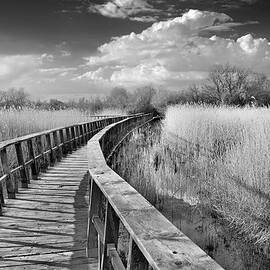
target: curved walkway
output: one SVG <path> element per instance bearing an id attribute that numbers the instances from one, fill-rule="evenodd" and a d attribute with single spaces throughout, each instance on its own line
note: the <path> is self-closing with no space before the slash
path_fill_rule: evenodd
<path id="1" fill-rule="evenodd" d="M 16 198 L 7 200 L 5 207 L 3 209 L 3 216 L 0 217 L 0 269 L 76 269 L 80 270 L 89 269 L 97 269 L 96 261 L 86 258 L 85 255 L 88 209 L 88 180 L 86 176 L 87 167 L 86 145 L 63 159 L 53 167 L 50 167 L 45 173 L 41 173 L 38 180 L 32 180 L 28 189 L 20 188 Z"/>

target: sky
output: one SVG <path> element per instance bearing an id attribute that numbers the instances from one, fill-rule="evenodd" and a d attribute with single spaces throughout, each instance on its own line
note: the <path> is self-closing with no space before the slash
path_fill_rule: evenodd
<path id="1" fill-rule="evenodd" d="M 184 90 L 191 84 L 204 82 L 212 66 L 218 64 L 231 64 L 261 72 L 270 77 L 270 0 L 116 0 L 99 0 L 95 1 L 81 0 L 0 0 L 0 89 L 23 88 L 31 95 L 37 98 L 57 98 L 64 99 L 108 93 L 114 87 L 124 87 L 128 89 L 149 85 L 166 90 Z"/>

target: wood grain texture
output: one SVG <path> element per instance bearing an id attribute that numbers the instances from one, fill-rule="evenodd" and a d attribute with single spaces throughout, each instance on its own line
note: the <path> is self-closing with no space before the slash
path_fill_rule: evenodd
<path id="1" fill-rule="evenodd" d="M 85 256 L 88 213 L 88 196 L 87 198 L 88 179 L 86 176 L 87 168 L 86 147 L 82 147 L 74 153 L 69 155 L 46 172 L 40 174 L 37 180 L 31 181 L 28 188 L 21 188 L 15 199 L 7 199 L 5 205 L 2 210 L 4 215 L 0 217 L 0 269 L 76 269 L 81 270 L 88 269 L 97 269 L 97 263 L 96 259 L 89 259 Z"/>
<path id="2" fill-rule="evenodd" d="M 42 136 L 44 136 L 47 134 L 53 133 L 55 131 L 63 130 L 67 128 L 71 128 L 77 126 L 78 126 L 89 123 L 89 122 L 82 122 L 84 123 L 79 123 L 75 125 L 68 126 L 56 128 L 50 130 L 46 130 L 41 132 L 34 133 L 16 138 L 8 140 L 2 141 L 0 143 L 0 149 L 7 147 L 16 143 L 19 142 L 27 141 L 27 140 Z M 111 119 L 117 120 L 118 119 L 120 120 L 129 117 L 128 115 L 126 116 L 107 116 L 103 115 L 105 116 L 98 116 L 103 118 L 101 119 L 105 119 L 109 121 Z M 93 116 L 93 122 L 95 122 L 97 118 L 97 116 Z"/>
<path id="3" fill-rule="evenodd" d="M 171 223 L 140 194 L 108 166 L 101 148 L 104 147 L 106 154 L 109 154 L 109 147 L 113 148 L 114 144 L 118 141 L 115 137 L 112 146 L 110 140 L 110 136 L 113 129 L 114 135 L 118 132 L 123 137 L 123 127 L 127 127 L 127 123 L 134 120 L 129 119 L 106 127 L 93 137 L 88 143 L 88 151 L 89 172 L 91 177 L 100 189 L 127 230 L 135 243 L 148 262 L 151 267 L 156 270 L 174 270 L 178 269 L 193 270 L 222 270 L 222 268 L 201 249 Z M 118 131 L 116 125 L 120 126 Z"/>

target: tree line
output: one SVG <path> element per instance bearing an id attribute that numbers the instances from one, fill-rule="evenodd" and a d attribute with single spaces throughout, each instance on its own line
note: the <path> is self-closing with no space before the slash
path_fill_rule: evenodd
<path id="1" fill-rule="evenodd" d="M 219 65 L 212 68 L 206 81 L 199 85 L 193 85 L 184 91 L 172 91 L 158 90 L 151 86 L 141 87 L 133 91 L 129 91 L 121 87 L 115 87 L 106 97 L 97 97 L 90 99 L 82 98 L 65 102 L 55 99 L 51 99 L 48 101 L 32 101 L 27 93 L 22 89 L 10 89 L 7 91 L 0 91 L 0 108 L 9 109 L 15 109 L 19 110 L 25 107 L 29 107 L 37 109 L 48 110 L 76 109 L 93 113 L 106 109 L 115 108 L 124 110 L 131 113 L 156 111 L 162 111 L 169 105 L 185 103 L 225 105 L 229 105 L 244 106 L 251 103 L 261 106 L 270 106 L 270 82 L 266 75 L 261 73 L 257 73 L 250 70 L 229 65 Z"/>

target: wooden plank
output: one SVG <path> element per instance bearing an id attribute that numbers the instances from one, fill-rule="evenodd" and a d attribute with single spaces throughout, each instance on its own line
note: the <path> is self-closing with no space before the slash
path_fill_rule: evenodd
<path id="1" fill-rule="evenodd" d="M 140 250 L 137 246 L 135 242 L 133 241 L 132 237 L 130 237 L 129 246 L 128 258 L 127 265 L 127 270 L 147 270 L 149 269 L 149 265 L 148 262 Z"/>
<path id="2" fill-rule="evenodd" d="M 36 162 L 34 150 L 33 143 L 32 139 L 28 139 L 30 140 L 27 140 L 27 144 L 29 156 L 30 160 L 33 160 L 32 164 L 31 162 L 31 167 L 32 177 L 35 181 L 36 180 L 38 176 L 38 169 L 37 162 Z"/>
<path id="3" fill-rule="evenodd" d="M 112 244 L 116 247 L 118 243 L 119 225 L 119 217 L 118 217 L 108 201 L 106 201 L 105 223 L 104 226 L 103 245 L 101 265 L 101 269 L 105 270 L 106 269 L 110 268 L 111 265 L 107 250 L 107 248 L 108 244 Z"/>
<path id="4" fill-rule="evenodd" d="M 194 269 L 221 270 L 222 268 L 202 250 L 196 245 L 170 222 L 156 209 L 140 194 L 118 175 L 107 166 L 100 144 L 108 131 L 117 125 L 122 125 L 123 121 L 117 124 L 113 124 L 105 128 L 91 139 L 88 143 L 88 157 L 90 177 L 94 180 L 104 195 L 142 253 L 152 268 L 158 270 L 173 270 L 182 268 L 188 270 Z"/>
<path id="5" fill-rule="evenodd" d="M 99 217 L 99 215 L 101 204 L 102 195 L 100 191 L 96 185 L 94 181 L 91 180 L 91 184 L 89 198 L 88 220 L 87 233 L 87 243 L 86 252 L 88 257 L 95 257 L 96 255 L 97 254 L 92 251 L 99 247 L 98 246 L 99 238 L 98 240 L 98 235 L 97 231 L 93 222 L 93 217 Z"/>
<path id="6" fill-rule="evenodd" d="M 87 259 L 85 255 L 88 214 L 88 194 L 87 189 L 88 183 L 88 179 L 84 177 L 88 165 L 84 162 L 82 169 L 78 172 L 76 177 L 66 172 L 64 177 L 59 177 L 50 176 L 50 173 L 41 173 L 38 180 L 34 181 L 30 184 L 28 189 L 23 188 L 19 190 L 16 200 L 8 199 L 3 210 L 3 215 L 0 219 L 0 268 L 7 269 L 91 269 L 97 269 L 97 259 Z M 78 150 L 74 155 L 80 157 L 80 159 L 86 161 L 86 147 Z M 71 155 L 65 159 L 71 162 L 69 167 L 72 171 L 72 160 L 77 160 Z M 54 169 L 57 171 L 57 164 Z"/>
<path id="7" fill-rule="evenodd" d="M 23 154 L 21 142 L 15 144 L 16 153 L 17 157 L 18 165 L 23 167 L 20 169 L 20 173 L 21 179 L 22 187 L 26 188 L 28 187 L 28 183 L 30 183 L 29 177 L 25 166 L 24 156 Z"/>
<path id="8" fill-rule="evenodd" d="M 3 173 L 7 175 L 6 176 L 5 182 L 8 195 L 8 198 L 13 198 L 13 200 L 16 196 L 15 195 L 15 184 L 12 178 L 11 178 L 9 165 L 8 160 L 7 152 L 6 148 L 2 148 L 4 149 L 0 149 L 0 156 L 2 167 Z"/>
<path id="9" fill-rule="evenodd" d="M 120 257 L 116 249 L 114 244 L 108 244 L 107 249 L 107 255 L 109 258 L 112 266 L 114 270 L 126 270 Z"/>
<path id="10" fill-rule="evenodd" d="M 26 141 L 30 139 L 36 138 L 41 136 L 45 136 L 47 134 L 51 133 L 55 131 L 63 130 L 67 128 L 71 128 L 75 126 L 74 125 L 70 125 L 70 126 L 61 127 L 43 131 L 41 132 L 34 133 L 16 138 L 0 142 L 0 149 L 2 149 L 9 146 L 14 144 L 18 142 L 21 142 Z M 115 118 L 111 117 L 112 121 L 119 121 L 126 118 L 131 117 L 128 115 L 124 116 L 116 117 Z M 76 124 L 77 125 L 86 124 L 91 123 L 96 121 L 89 121 L 91 122 L 87 122 Z M 105 121 L 105 118 L 104 120 L 101 121 Z"/>

